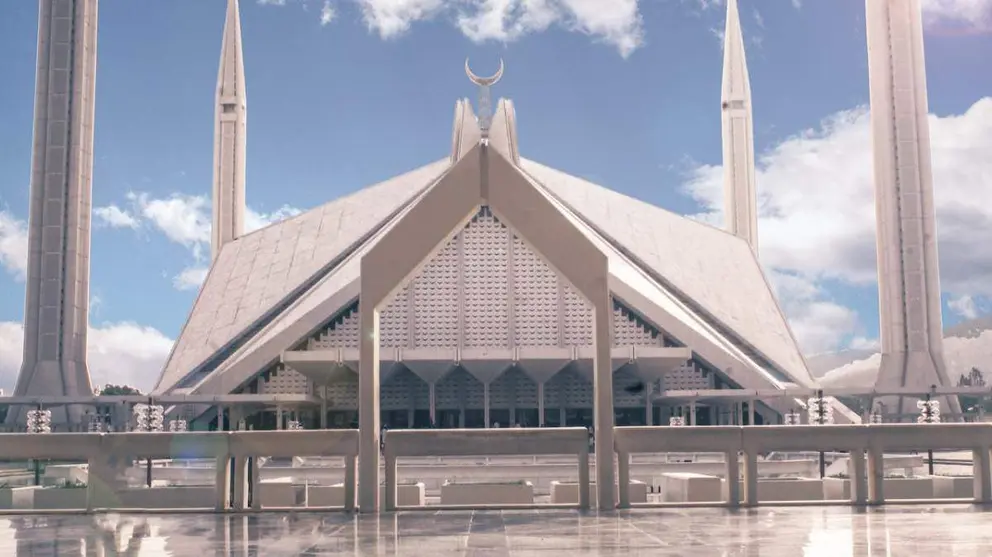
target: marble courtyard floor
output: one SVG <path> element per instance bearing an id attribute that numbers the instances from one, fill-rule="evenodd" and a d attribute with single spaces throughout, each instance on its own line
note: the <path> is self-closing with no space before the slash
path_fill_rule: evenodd
<path id="1" fill-rule="evenodd" d="M 186 514 L 168 515 L 94 515 L 0 516 L 0 557 L 98 556 L 127 555 L 134 557 L 349 556 L 480 557 L 688 556 L 807 557 L 882 556 L 983 557 L 992 555 L 992 510 L 965 505 L 926 506 L 913 505 L 858 511 L 845 507 L 774 507 L 735 511 L 716 509 L 644 509 L 596 515 L 562 510 L 495 511 L 415 511 L 374 517 L 327 513 L 272 513 L 231 516 Z"/>

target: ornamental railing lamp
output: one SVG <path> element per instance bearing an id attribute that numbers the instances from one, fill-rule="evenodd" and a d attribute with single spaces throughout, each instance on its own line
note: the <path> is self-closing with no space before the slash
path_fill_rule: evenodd
<path id="1" fill-rule="evenodd" d="M 792 426 L 796 425 L 800 425 L 801 421 L 800 414 L 796 409 L 791 409 L 783 416 L 784 420 L 784 424 Z"/>
<path id="2" fill-rule="evenodd" d="M 678 427 L 685 426 L 685 421 L 684 417 L 680 416 L 672 416 L 669 420 L 669 426 Z"/>
<path id="3" fill-rule="evenodd" d="M 188 424 L 186 420 L 182 419 L 175 419 L 169 421 L 169 428 L 168 428 L 170 432 L 184 432 L 188 431 Z"/>
<path id="4" fill-rule="evenodd" d="M 133 411 L 135 419 L 135 427 L 134 431 L 145 432 L 159 432 L 163 431 L 164 421 L 164 408 L 160 405 L 152 404 L 150 399 L 148 404 L 135 404 Z M 146 464 L 146 483 L 149 488 L 152 486 L 152 459 L 147 457 Z"/>
<path id="5" fill-rule="evenodd" d="M 290 420 L 287 424 L 287 430 L 291 430 L 296 431 L 304 429 L 302 422 L 298 420 Z"/>
<path id="6" fill-rule="evenodd" d="M 51 433 L 52 429 L 51 424 L 51 411 L 39 408 L 27 411 L 27 432 L 31 434 L 44 434 Z M 40 486 L 41 468 L 39 459 L 33 459 L 34 477 L 34 486 Z"/>

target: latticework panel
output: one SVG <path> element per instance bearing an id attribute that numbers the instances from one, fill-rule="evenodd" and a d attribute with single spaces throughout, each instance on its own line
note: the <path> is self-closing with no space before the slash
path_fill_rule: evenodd
<path id="1" fill-rule="evenodd" d="M 327 395 L 328 405 L 329 409 L 357 410 L 358 406 L 358 379 L 356 375 L 352 380 L 335 383 L 327 387 L 326 391 Z"/>
<path id="2" fill-rule="evenodd" d="M 381 313 L 380 322 L 380 331 L 381 347 L 391 348 L 400 347 L 409 347 L 409 317 L 408 304 L 410 287 L 408 285 L 399 291 L 395 296 L 385 307 Z"/>
<path id="3" fill-rule="evenodd" d="M 531 249 L 519 238 L 514 236 L 513 241 L 514 335 L 516 346 L 560 346 L 558 287 L 558 279 L 554 271 Z"/>
<path id="4" fill-rule="evenodd" d="M 483 384 L 462 368 L 458 367 L 439 381 L 435 387 L 436 401 L 436 407 L 452 409 L 457 408 L 482 408 L 484 401 Z"/>
<path id="5" fill-rule="evenodd" d="M 459 271 L 458 260 L 458 241 L 452 240 L 441 251 L 423 270 L 413 283 L 414 304 L 414 344 L 418 347 L 448 347 L 457 346 L 459 335 L 458 307 L 459 303 L 458 288 Z"/>
<path id="6" fill-rule="evenodd" d="M 259 393 L 276 395 L 283 394 L 310 394 L 312 391 L 311 383 L 306 377 L 294 370 L 279 366 L 275 372 L 269 375 L 268 380 L 259 381 Z"/>
<path id="7" fill-rule="evenodd" d="M 517 367 L 512 367 L 496 379 L 490 386 L 490 408 L 531 407 L 537 407 L 537 384 Z"/>
<path id="8" fill-rule="evenodd" d="M 564 345 L 569 346 L 583 346 L 592 344 L 593 330 L 593 310 L 590 304 L 569 285 L 563 282 L 564 322 Z"/>
<path id="9" fill-rule="evenodd" d="M 578 408 L 591 407 L 593 402 L 592 385 L 572 370 L 566 369 L 553 377 L 545 386 L 545 401 L 546 407 L 559 407 Z"/>
<path id="10" fill-rule="evenodd" d="M 668 390 L 699 390 L 712 389 L 716 387 L 713 374 L 709 373 L 705 373 L 695 365 L 690 363 L 690 364 L 676 369 L 665 374 L 663 378 L 662 388 Z"/>
<path id="11" fill-rule="evenodd" d="M 381 410 L 397 410 L 408 409 L 412 407 L 411 393 L 412 387 L 408 377 L 413 374 L 408 371 L 404 370 L 394 374 L 384 383 L 380 386 L 380 406 Z"/>
<path id="12" fill-rule="evenodd" d="M 335 348 L 358 348 L 359 322 L 358 307 L 355 303 L 353 306 L 339 315 L 322 331 L 308 341 L 308 350 L 319 350 Z"/>
<path id="13" fill-rule="evenodd" d="M 509 324 L 508 275 L 509 231 L 492 214 L 488 207 L 483 207 L 462 233 L 462 265 L 464 296 L 464 345 L 471 347 L 508 347 Z"/>
<path id="14" fill-rule="evenodd" d="M 643 395 L 631 394 L 628 389 L 635 384 L 642 383 L 641 379 L 626 367 L 616 371 L 613 375 L 613 379 L 614 407 L 643 407 L 645 403 Z"/>
<path id="15" fill-rule="evenodd" d="M 637 315 L 618 303 L 614 302 L 614 313 L 613 317 L 614 329 L 613 346 L 664 346 L 664 339 L 661 334 Z"/>

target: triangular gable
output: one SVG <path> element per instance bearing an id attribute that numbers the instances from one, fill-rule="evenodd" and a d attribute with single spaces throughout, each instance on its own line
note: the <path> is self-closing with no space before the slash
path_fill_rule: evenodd
<path id="1" fill-rule="evenodd" d="M 697 312 L 724 328 L 731 338 L 736 337 L 753 350 L 756 357 L 763 357 L 787 373 L 814 383 L 793 335 L 756 258 L 746 242 L 726 232 L 525 159 L 521 163 L 522 168 L 545 188 L 620 250 L 696 307 Z"/>
<path id="2" fill-rule="evenodd" d="M 286 300 L 338 258 L 362 242 L 448 168 L 451 162 L 446 158 L 244 236 L 226 245 L 214 263 L 159 379 L 155 392 L 170 388 L 219 352 L 229 347 L 251 327 Z"/>

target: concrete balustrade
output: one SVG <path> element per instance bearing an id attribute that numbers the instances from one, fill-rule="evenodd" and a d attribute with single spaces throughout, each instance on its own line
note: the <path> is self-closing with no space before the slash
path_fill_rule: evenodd
<path id="1" fill-rule="evenodd" d="M 844 451 L 850 454 L 850 489 L 844 489 L 853 505 L 884 504 L 884 456 L 886 452 L 961 450 L 972 450 L 974 465 L 972 492 L 973 500 L 978 503 L 992 503 L 992 424 L 950 423 L 924 425 L 906 424 L 811 426 L 713 427 L 619 427 L 615 429 L 614 441 L 619 463 L 618 472 L 621 486 L 630 482 L 630 454 L 650 452 L 700 452 L 723 453 L 726 457 L 724 480 L 724 503 L 731 506 L 742 504 L 751 506 L 759 504 L 758 481 L 758 455 L 776 451 Z M 624 500 L 622 488 L 620 507 L 628 507 L 630 502 Z M 940 492 L 955 493 L 954 489 L 941 489 Z"/>
<path id="2" fill-rule="evenodd" d="M 415 430 L 391 430 L 386 432 L 384 438 L 385 478 L 385 511 L 396 510 L 397 457 L 440 456 L 482 456 L 572 454 L 576 455 L 578 467 L 579 508 L 588 509 L 590 504 L 589 497 L 590 478 L 589 473 L 589 437 L 586 428 L 509 428 L 501 429 Z"/>

